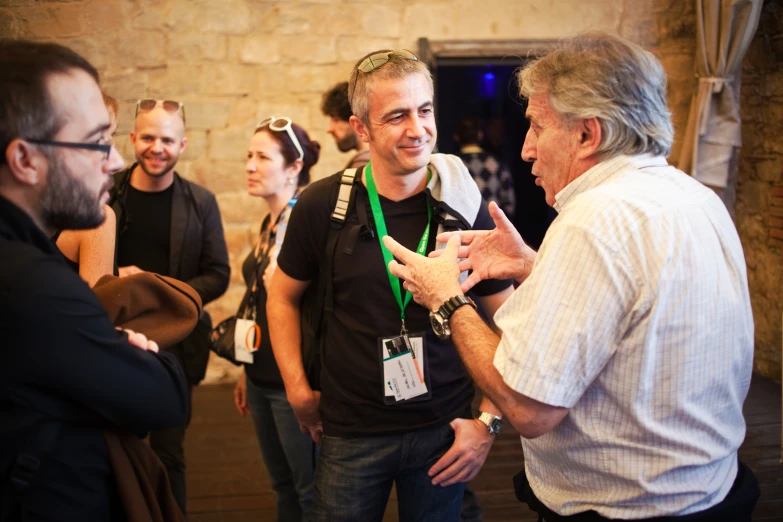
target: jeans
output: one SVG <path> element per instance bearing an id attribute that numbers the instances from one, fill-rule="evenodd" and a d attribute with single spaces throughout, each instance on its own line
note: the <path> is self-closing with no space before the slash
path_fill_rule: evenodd
<path id="1" fill-rule="evenodd" d="M 187 518 L 186 466 L 184 448 L 185 433 L 191 417 L 192 403 L 192 385 L 189 389 L 189 403 L 191 407 L 188 411 L 187 422 L 183 425 L 150 432 L 149 437 L 150 446 L 160 459 L 167 472 L 173 496 L 183 513 Z"/>
<path id="2" fill-rule="evenodd" d="M 298 522 L 303 520 L 309 509 L 313 493 L 314 445 L 310 436 L 301 433 L 298 422 L 283 390 L 256 386 L 247 378 L 247 401 L 263 457 L 277 501 L 277 521 L 282 522 Z"/>
<path id="3" fill-rule="evenodd" d="M 324 436 L 321 442 L 316 472 L 313 504 L 308 520 L 312 522 L 367 522 L 382 521 L 393 482 L 397 489 L 399 520 L 406 522 L 458 522 L 460 515 L 464 484 L 459 483 L 446 487 L 432 485 L 428 470 L 454 443 L 453 429 L 447 423 L 437 427 L 401 434 L 387 436 L 352 438 Z"/>

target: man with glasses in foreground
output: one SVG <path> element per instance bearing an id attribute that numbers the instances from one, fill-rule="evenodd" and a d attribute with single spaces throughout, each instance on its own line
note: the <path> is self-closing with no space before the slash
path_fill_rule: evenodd
<path id="1" fill-rule="evenodd" d="M 433 111 L 433 84 L 428 68 L 407 50 L 375 52 L 360 60 L 352 72 L 349 93 L 353 110 L 350 122 L 360 139 L 369 145 L 371 161 L 346 185 L 341 172 L 317 182 L 304 191 L 293 211 L 269 291 L 267 309 L 272 345 L 290 401 L 301 427 L 321 445 L 316 470 L 314 499 L 308 519 L 312 521 L 381 521 L 393 483 L 396 487 L 400 521 L 459 521 L 464 484 L 479 472 L 500 426 L 497 408 L 483 400 L 481 420 L 470 414 L 474 387 L 449 342 L 437 338 L 429 326 L 429 311 L 415 304 L 397 280 L 389 275 L 379 236 L 398 233 L 405 244 L 424 253 L 434 250 L 436 230 L 481 229 L 493 226 L 486 205 L 466 168 L 457 157 L 432 154 L 437 136 Z M 338 187 L 341 193 L 354 190 L 331 262 L 332 299 L 323 314 L 321 350 L 321 392 L 313 391 L 306 378 L 300 349 L 301 297 L 322 269 Z M 511 294 L 510 281 L 486 281 L 473 289 L 480 304 L 489 315 Z"/>
<path id="2" fill-rule="evenodd" d="M 55 44 L 0 39 L 0 239 L 0 313 L 3 337 L 0 370 L 0 520 L 125 520 L 101 431 L 114 428 L 124 432 L 141 433 L 183 423 L 188 409 L 187 382 L 173 354 L 157 353 L 157 345 L 140 335 L 116 330 L 94 293 L 66 263 L 49 236 L 57 229 L 79 230 L 97 227 L 105 218 L 103 207 L 108 199 L 112 172 L 124 165 L 108 134 L 110 120 L 97 82 L 99 74 L 86 60 L 68 49 Z"/>
<path id="3" fill-rule="evenodd" d="M 117 216 L 117 261 L 121 277 L 144 271 L 153 272 L 183 281 L 197 291 L 204 305 L 221 296 L 228 286 L 230 270 L 220 214 L 215 197 L 210 191 L 179 176 L 174 169 L 181 154 L 186 148 L 184 105 L 179 101 L 146 99 L 137 102 L 134 130 L 130 134 L 137 162 L 114 175 L 114 201 L 112 206 Z M 186 512 L 185 460 L 183 445 L 187 423 L 176 427 L 150 433 L 150 444 L 166 467 L 174 495 L 183 512 Z M 194 331 L 183 341 L 170 349 L 183 366 L 191 386 L 196 385 L 204 376 L 209 355 L 208 336 L 211 329 L 211 318 L 204 310 Z"/>

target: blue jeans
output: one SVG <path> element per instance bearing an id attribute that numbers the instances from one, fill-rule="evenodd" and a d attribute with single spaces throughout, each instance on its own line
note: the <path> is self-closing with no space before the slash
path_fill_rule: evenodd
<path id="1" fill-rule="evenodd" d="M 437 427 L 398 435 L 355 438 L 323 437 L 318 456 L 313 504 L 307 519 L 311 522 L 373 522 L 382 520 L 392 485 L 396 483 L 398 502 L 399 520 L 406 522 L 458 522 L 460 515 L 464 484 L 460 483 L 446 487 L 432 485 L 428 470 L 454 443 L 453 429 L 447 423 Z"/>
<path id="2" fill-rule="evenodd" d="M 298 522 L 303 520 L 310 506 L 313 490 L 313 466 L 314 444 L 309 435 L 301 434 L 297 420 L 283 390 L 255 386 L 248 377 L 247 382 L 247 400 L 263 457 L 277 501 L 277 518 L 279 522 Z"/>

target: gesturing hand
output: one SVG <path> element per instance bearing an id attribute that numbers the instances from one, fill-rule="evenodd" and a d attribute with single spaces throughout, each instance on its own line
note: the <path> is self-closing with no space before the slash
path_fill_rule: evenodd
<path id="1" fill-rule="evenodd" d="M 466 292 L 481 280 L 492 279 L 515 279 L 521 283 L 530 274 L 536 254 L 525 242 L 497 204 L 493 202 L 488 207 L 496 227 L 493 231 L 470 231 L 450 232 L 439 234 L 436 238 L 438 242 L 446 242 L 456 235 L 460 238 L 462 245 L 458 251 L 458 257 L 463 259 L 458 264 L 459 271 L 472 270 L 471 274 L 461 285 L 462 292 Z M 446 254 L 443 250 L 436 250 L 428 255 L 434 259 Z"/>
<path id="2" fill-rule="evenodd" d="M 402 264 L 394 260 L 389 263 L 389 269 L 392 274 L 404 280 L 403 288 L 411 293 L 414 300 L 424 307 L 430 310 L 436 310 L 447 300 L 462 293 L 459 284 L 459 276 L 460 272 L 457 266 L 457 252 L 459 248 L 458 238 L 448 242 L 444 255 L 436 259 L 431 259 L 411 251 L 401 245 L 389 236 L 385 236 L 383 240 L 385 245 L 389 250 Z"/>

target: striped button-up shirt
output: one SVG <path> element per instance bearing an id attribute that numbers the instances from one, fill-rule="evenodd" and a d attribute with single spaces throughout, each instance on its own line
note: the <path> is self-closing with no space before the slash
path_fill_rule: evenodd
<path id="1" fill-rule="evenodd" d="M 600 163 L 569 184 L 555 198 L 559 214 L 546 234 L 530 275 L 494 317 L 504 333 L 493 362 L 507 384 L 521 394 L 550 405 L 570 408 L 567 416 L 553 431 L 533 440 L 522 440 L 527 474 L 534 493 L 551 509 L 566 516 L 591 509 L 608 518 L 633 519 L 698 512 L 720 502 L 731 488 L 737 474 L 737 452 L 746 432 L 741 408 L 750 383 L 754 338 L 745 262 L 737 232 L 722 202 L 711 190 L 667 164 L 664 158 L 620 156 Z"/>

